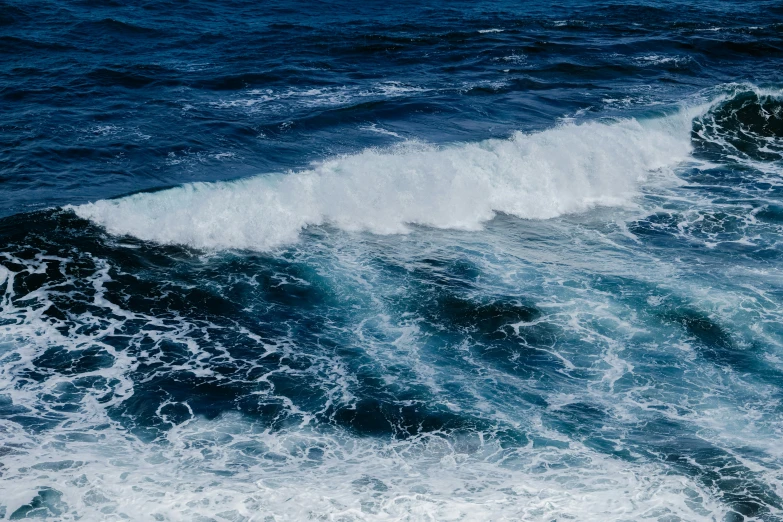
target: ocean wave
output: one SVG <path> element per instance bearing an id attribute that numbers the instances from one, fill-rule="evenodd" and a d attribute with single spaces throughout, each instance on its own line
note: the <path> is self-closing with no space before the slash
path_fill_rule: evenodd
<path id="1" fill-rule="evenodd" d="M 783 160 L 783 91 L 739 84 L 735 86 L 733 94 L 719 103 L 708 113 L 694 120 L 693 137 L 696 153 L 710 160 L 720 160 L 743 164 L 764 172 L 775 168 L 774 164 Z"/>
<path id="2" fill-rule="evenodd" d="M 409 141 L 389 149 L 373 149 L 324 161 L 305 171 L 271 174 L 231 182 L 195 183 L 155 193 L 144 193 L 67 208 L 105 228 L 111 234 L 131 236 L 163 244 L 179 244 L 206 250 L 232 249 L 269 250 L 296 242 L 302 230 L 310 226 L 330 225 L 346 231 L 364 231 L 380 234 L 408 233 L 412 224 L 445 229 L 478 230 L 499 212 L 525 219 L 546 219 L 603 206 L 632 206 L 641 184 L 653 170 L 670 170 L 690 155 L 694 146 L 701 155 L 715 147 L 724 149 L 739 130 L 745 138 L 771 125 L 777 129 L 780 109 L 776 92 L 738 83 L 724 87 L 706 105 L 684 106 L 674 114 L 645 120 L 632 118 L 612 121 L 571 122 L 537 133 L 516 133 L 510 138 L 440 147 Z M 777 135 L 760 137 L 759 154 L 778 156 Z M 737 115 L 751 119 L 734 129 L 729 125 Z"/>
<path id="3" fill-rule="evenodd" d="M 545 219 L 598 207 L 630 205 L 638 190 L 638 184 L 652 171 L 673 167 L 690 154 L 690 122 L 693 115 L 686 109 L 673 115 L 645 121 L 628 119 L 606 122 L 571 123 L 533 134 L 518 133 L 505 140 L 495 139 L 440 148 L 411 141 L 389 150 L 368 149 L 357 154 L 326 160 L 309 170 L 255 177 L 232 182 L 195 183 L 155 193 L 143 193 L 66 208 L 100 225 L 112 234 L 127 235 L 164 244 L 181 244 L 204 249 L 236 249 L 267 250 L 295 242 L 303 228 L 327 224 L 348 231 L 367 231 L 379 234 L 407 233 L 413 224 L 446 229 L 478 230 L 499 212 L 527 219 Z"/>

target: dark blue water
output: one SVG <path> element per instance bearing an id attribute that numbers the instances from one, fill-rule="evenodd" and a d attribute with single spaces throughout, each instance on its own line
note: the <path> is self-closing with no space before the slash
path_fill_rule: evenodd
<path id="1" fill-rule="evenodd" d="M 654 520 L 783 521 L 783 7 L 778 1 L 518 2 L 160 2 L 0 0 L 0 519 L 225 521 L 340 520 Z"/>

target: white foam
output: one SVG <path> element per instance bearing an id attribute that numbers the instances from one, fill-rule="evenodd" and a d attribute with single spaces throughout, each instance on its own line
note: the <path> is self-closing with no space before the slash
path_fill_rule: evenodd
<path id="1" fill-rule="evenodd" d="M 493 61 L 501 60 L 507 62 L 517 64 L 521 64 L 526 62 L 527 56 L 523 53 L 518 54 L 513 51 L 511 55 L 499 58 L 494 58 Z"/>
<path id="2" fill-rule="evenodd" d="M 577 444 L 570 450 L 525 447 L 515 452 L 504 451 L 492 443 L 480 444 L 475 453 L 463 453 L 438 435 L 389 444 L 365 439 L 342 440 L 312 433 L 253 433 L 252 428 L 238 416 L 227 415 L 216 421 L 197 420 L 170 431 L 166 445 L 142 445 L 110 429 L 101 442 L 70 443 L 68 454 L 52 444 L 44 461 L 35 463 L 26 451 L 9 456 L 5 503 L 9 515 L 32 500 L 39 489 L 57 479 L 54 489 L 61 495 L 62 520 L 195 520 L 211 517 L 221 520 L 306 520 L 311 519 L 369 521 L 410 520 L 550 520 L 559 518 L 586 520 L 632 520 L 666 513 L 689 520 L 714 520 L 713 516 L 727 511 L 689 478 L 669 475 L 657 464 L 627 464 L 605 457 Z M 13 434 L 16 441 L 32 448 L 38 441 L 19 430 Z M 262 451 L 272 457 L 267 461 L 243 455 L 242 448 Z M 585 467 L 569 465 L 568 457 L 584 460 Z M 696 511 L 687 504 L 694 498 L 699 505 Z M 503 465 L 504 456 L 518 465 Z"/>
<path id="3" fill-rule="evenodd" d="M 261 176 L 233 182 L 197 183 L 155 193 L 142 193 L 119 199 L 67 207 L 83 218 L 92 220 L 113 234 L 128 235 L 165 244 L 182 244 L 205 249 L 243 249 L 268 250 L 296 241 L 301 231 L 308 226 L 328 224 L 347 231 L 367 231 L 379 234 L 406 233 L 411 224 L 450 229 L 476 230 L 500 212 L 528 219 L 546 219 L 569 213 L 581 212 L 599 205 L 629 205 L 637 193 L 638 185 L 650 171 L 672 167 L 689 155 L 690 117 L 684 112 L 669 117 L 643 122 L 631 119 L 607 123 L 567 124 L 534 134 L 516 133 L 512 138 L 442 147 L 408 143 L 389 150 L 368 149 L 360 153 L 328 160 L 305 171 Z"/>
<path id="4" fill-rule="evenodd" d="M 245 90 L 235 96 L 210 103 L 212 107 L 223 109 L 241 109 L 253 113 L 260 112 L 283 113 L 288 112 L 293 109 L 328 108 L 343 106 L 361 102 L 367 99 L 390 99 L 407 96 L 412 93 L 420 93 L 429 92 L 429 88 L 409 85 L 395 81 L 387 81 L 372 85 L 368 88 L 362 88 L 350 86 L 342 86 L 304 89 L 288 88 L 284 90 L 262 89 L 255 89 Z"/>
<path id="5" fill-rule="evenodd" d="M 398 138 L 402 138 L 403 137 L 399 134 L 381 127 L 374 123 L 359 127 L 361 131 L 362 130 L 379 134 L 381 134 Z"/>
<path id="6" fill-rule="evenodd" d="M 634 58 L 635 62 L 641 66 L 654 65 L 673 64 L 678 66 L 690 61 L 690 57 L 676 56 L 669 56 L 654 54 L 650 54 Z"/>

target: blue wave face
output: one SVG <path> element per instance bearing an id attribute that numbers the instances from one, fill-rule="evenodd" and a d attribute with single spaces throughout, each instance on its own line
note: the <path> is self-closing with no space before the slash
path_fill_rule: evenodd
<path id="1" fill-rule="evenodd" d="M 206 3 L 26 2 L 0 0 L 0 143 L 0 493 L 0 519 L 103 520 L 781 520 L 783 516 L 783 332 L 780 240 L 783 222 L 783 91 L 780 82 L 783 12 L 777 2 L 497 3 L 420 4 L 245 2 Z"/>

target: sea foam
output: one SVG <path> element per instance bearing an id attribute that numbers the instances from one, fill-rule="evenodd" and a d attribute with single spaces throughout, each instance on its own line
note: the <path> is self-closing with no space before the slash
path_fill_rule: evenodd
<path id="1" fill-rule="evenodd" d="M 650 171 L 672 168 L 690 153 L 690 116 L 683 110 L 675 115 L 649 120 L 627 119 L 609 122 L 569 123 L 537 133 L 516 133 L 510 138 L 440 147 L 410 142 L 392 149 L 370 149 L 325 161 L 303 171 L 264 175 L 232 182 L 196 183 L 154 193 L 141 193 L 118 199 L 100 201 L 66 208 L 118 235 L 127 235 L 164 244 L 181 244 L 204 249 L 236 249 L 267 250 L 295 242 L 303 228 L 327 224 L 348 231 L 366 231 L 378 234 L 407 233 L 412 225 L 451 229 L 476 230 L 500 212 L 526 219 L 546 219 L 599 206 L 620 206 L 630 204 Z"/>

